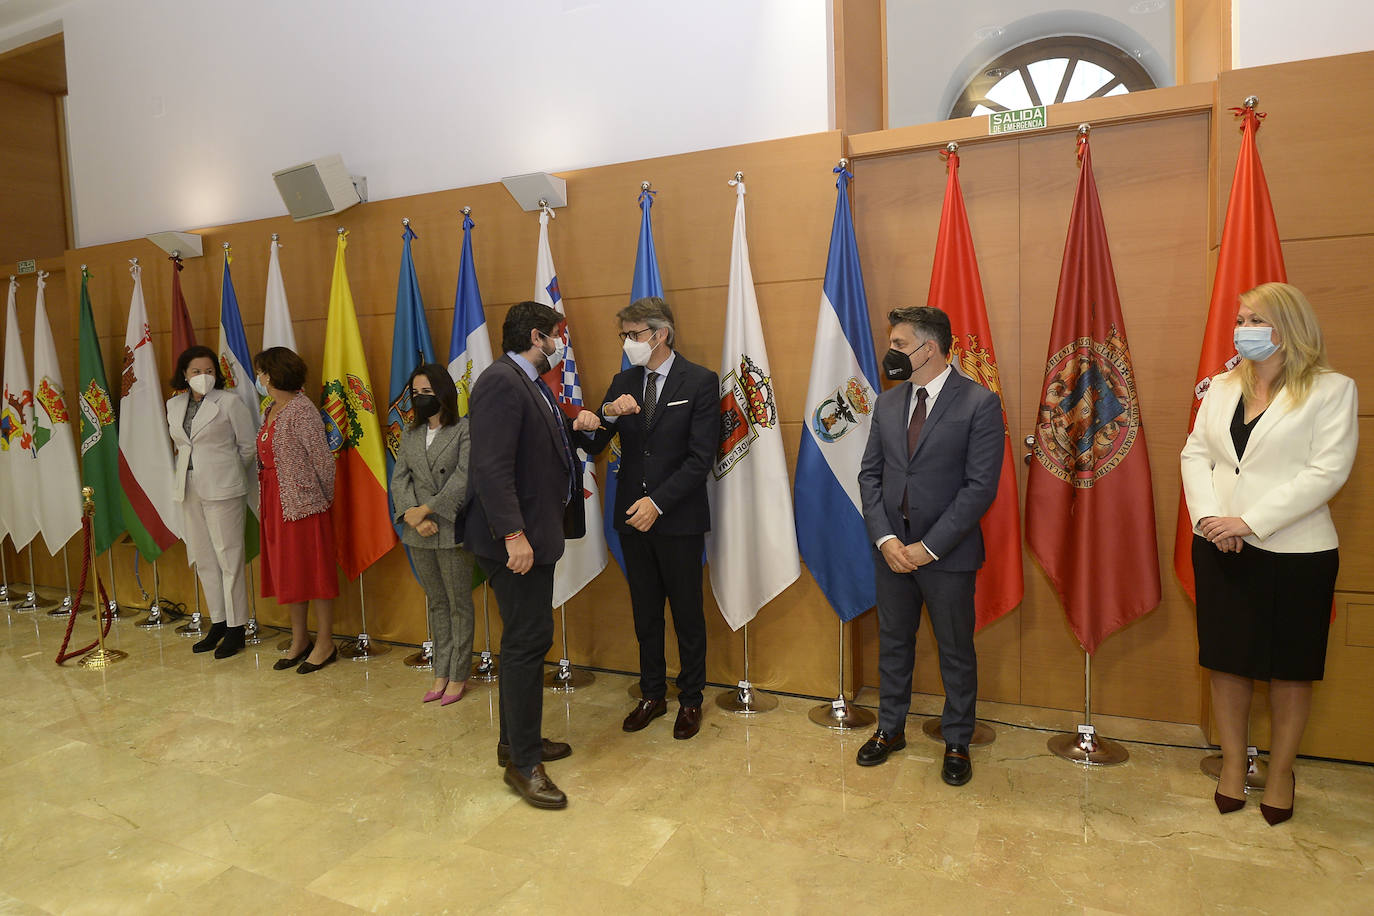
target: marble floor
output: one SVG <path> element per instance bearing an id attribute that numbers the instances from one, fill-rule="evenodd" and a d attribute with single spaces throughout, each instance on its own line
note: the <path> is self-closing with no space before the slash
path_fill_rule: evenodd
<path id="1" fill-rule="evenodd" d="M 367 662 L 341 662 L 311 676 L 272 671 L 278 637 L 227 661 L 197 654 L 171 628 L 142 632 L 123 621 L 112 638 L 131 658 L 104 671 L 53 665 L 62 622 L 0 614 L 0 913 L 530 913 L 544 908 L 564 913 L 1013 913 L 1374 912 L 1374 768 L 1302 760 L 1296 817 L 1278 829 L 1266 826 L 1255 804 L 1222 819 L 1211 804 L 1212 782 L 1199 772 L 1200 750 L 1196 729 L 1104 722 L 1104 732 L 1131 738 L 1127 765 L 1088 772 L 1047 754 L 1045 730 L 999 723 L 995 743 L 974 750 L 975 779 L 959 790 L 938 780 L 939 745 L 924 739 L 914 716 L 907 749 L 879 768 L 859 769 L 853 755 L 866 736 L 832 733 L 807 720 L 815 700 L 787 697 L 770 713 L 742 719 L 708 704 L 700 736 L 685 743 L 671 739 L 671 715 L 633 736 L 621 732 L 631 678 L 606 673 L 571 696 L 546 694 L 546 734 L 573 742 L 575 755 L 548 768 L 572 801 L 565 812 L 535 811 L 504 786 L 495 763 L 495 691 L 481 686 L 447 709 L 418 702 L 430 675 L 404 667 L 402 648 Z M 1025 720 L 1028 711 L 985 705 L 981 714 L 1007 724 Z M 83 618 L 77 633 L 91 639 L 94 624 Z"/>

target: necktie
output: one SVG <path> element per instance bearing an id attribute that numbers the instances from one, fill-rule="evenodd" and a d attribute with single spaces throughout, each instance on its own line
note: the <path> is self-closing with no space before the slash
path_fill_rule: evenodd
<path id="1" fill-rule="evenodd" d="M 657 405 L 657 389 L 660 376 L 657 372 L 649 372 L 645 388 L 643 409 L 645 427 L 652 425 Z"/>
<path id="2" fill-rule="evenodd" d="M 907 435 L 908 458 L 914 456 L 927 414 L 927 402 L 928 392 L 923 386 L 916 390 L 917 403 L 910 418 Z M 909 517 L 908 495 L 904 493 L 901 509 L 903 518 Z"/>
<path id="3" fill-rule="evenodd" d="M 555 423 L 558 428 L 563 449 L 570 471 L 569 488 L 564 500 L 565 505 L 570 501 L 575 484 L 577 463 L 574 458 L 563 415 L 551 390 L 542 378 L 537 378 L 536 383 L 555 415 Z"/>

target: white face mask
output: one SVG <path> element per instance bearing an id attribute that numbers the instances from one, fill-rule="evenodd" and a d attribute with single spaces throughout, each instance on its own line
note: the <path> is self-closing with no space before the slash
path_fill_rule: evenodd
<path id="1" fill-rule="evenodd" d="M 188 380 L 189 387 L 197 394 L 203 396 L 214 388 L 216 380 L 214 374 L 203 374 L 190 377 Z"/>
<path id="2" fill-rule="evenodd" d="M 1245 359 L 1258 362 L 1265 360 L 1278 350 L 1278 345 L 1272 341 L 1272 327 L 1254 327 L 1236 327 L 1233 333 L 1233 341 L 1240 356 Z"/>
<path id="3" fill-rule="evenodd" d="M 542 351 L 548 364 L 548 372 L 560 366 L 564 360 L 566 348 L 562 341 L 558 338 L 547 335 L 540 335 L 548 340 L 554 342 L 555 348 L 552 353 Z"/>
<path id="4" fill-rule="evenodd" d="M 650 341 L 640 341 L 630 338 L 626 338 L 623 345 L 623 349 L 627 359 L 634 366 L 646 366 L 658 344 L 650 343 L 654 337 L 651 333 Z"/>

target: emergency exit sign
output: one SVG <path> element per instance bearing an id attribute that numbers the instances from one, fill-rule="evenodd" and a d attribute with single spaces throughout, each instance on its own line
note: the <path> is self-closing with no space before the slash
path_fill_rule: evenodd
<path id="1" fill-rule="evenodd" d="M 1046 111 L 1045 105 L 1031 108 L 1001 112 L 994 112 L 988 115 L 990 135 L 1010 133 L 1045 128 L 1047 124 Z"/>

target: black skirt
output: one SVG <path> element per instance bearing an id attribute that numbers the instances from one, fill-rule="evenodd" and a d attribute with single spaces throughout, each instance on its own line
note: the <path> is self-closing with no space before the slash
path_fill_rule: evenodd
<path id="1" fill-rule="evenodd" d="M 1322 679 L 1339 561 L 1337 549 L 1308 553 L 1275 553 L 1246 544 L 1239 553 L 1223 553 L 1205 539 L 1195 535 L 1192 550 L 1197 599 L 1197 631 L 1201 666 L 1252 679 L 1308 681 Z"/>

